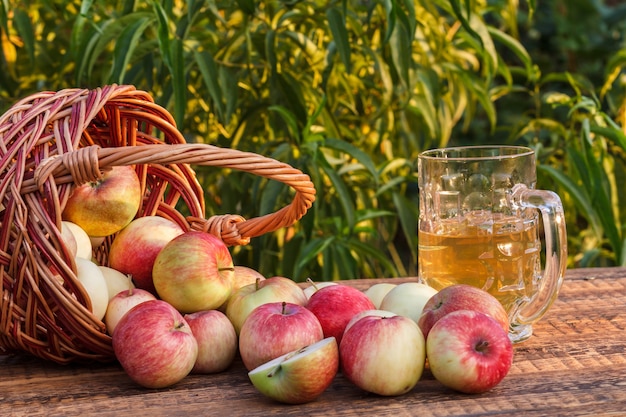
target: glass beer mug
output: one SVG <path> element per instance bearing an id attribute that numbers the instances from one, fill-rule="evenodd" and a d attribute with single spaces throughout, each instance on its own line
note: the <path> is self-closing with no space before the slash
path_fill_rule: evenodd
<path id="1" fill-rule="evenodd" d="M 496 297 L 508 312 L 510 323 L 510 339 L 515 343 L 525 340 L 532 335 L 532 324 L 543 316 L 557 297 L 566 270 L 567 250 L 566 229 L 561 201 L 554 192 L 534 189 L 536 180 L 535 156 L 533 149 L 517 146 L 470 146 L 430 150 L 419 154 L 418 162 L 420 210 L 418 231 L 419 253 L 419 276 L 422 281 L 438 290 L 453 284 L 468 284 L 484 289 Z M 545 249 L 545 265 L 542 272 L 540 230 L 543 230 Z"/>

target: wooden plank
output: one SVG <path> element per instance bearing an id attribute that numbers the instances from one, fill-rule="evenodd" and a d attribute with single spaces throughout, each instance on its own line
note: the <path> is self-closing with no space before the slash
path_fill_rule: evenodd
<path id="1" fill-rule="evenodd" d="M 124 413 L 134 415 L 215 415 L 242 416 L 275 414 L 289 416 L 321 415 L 440 416 L 471 415 L 553 415 L 582 416 L 623 415 L 626 411 L 626 278 L 626 269 L 618 268 L 599 269 L 569 271 L 558 300 L 546 316 L 535 327 L 535 333 L 529 340 L 516 346 L 514 364 L 506 379 L 490 392 L 480 395 L 463 395 L 444 388 L 427 371 L 413 391 L 400 397 L 388 398 L 365 393 L 349 383 L 342 375 L 338 375 L 329 389 L 315 402 L 299 406 L 288 406 L 275 403 L 261 396 L 250 384 L 241 361 L 237 360 L 227 372 L 214 375 L 190 375 L 178 384 L 165 390 L 147 390 L 132 383 L 117 364 L 75 364 L 63 366 L 24 356 L 0 357 L 0 415 L 21 416 L 82 416 L 95 414 L 116 416 Z M 349 283 L 363 290 L 381 280 L 357 280 Z"/>

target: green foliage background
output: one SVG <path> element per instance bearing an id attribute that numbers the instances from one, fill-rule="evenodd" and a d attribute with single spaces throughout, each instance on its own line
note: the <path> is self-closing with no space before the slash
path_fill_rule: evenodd
<path id="1" fill-rule="evenodd" d="M 256 268 L 266 275 L 283 275 L 296 279 L 330 280 L 417 274 L 417 205 L 416 156 L 421 150 L 446 144 L 517 143 L 535 148 L 540 162 L 540 187 L 558 191 L 564 202 L 568 223 L 570 266 L 626 265 L 624 186 L 626 145 L 624 126 L 625 7 L 592 0 L 570 1 L 369 0 L 351 1 L 289 0 L 261 1 L 247 0 L 81 1 L 41 0 L 26 2 L 0 1 L 0 112 L 31 92 L 75 87 L 92 88 L 111 83 L 132 84 L 151 93 L 159 103 L 171 111 L 187 140 L 250 151 L 281 160 L 311 175 L 319 197 L 309 214 L 293 227 L 254 239 L 250 245 L 232 249 L 236 263 Z M 198 175 L 206 191 L 208 214 L 236 213 L 248 218 L 277 210 L 291 200 L 287 187 L 242 173 L 198 168 Z"/>

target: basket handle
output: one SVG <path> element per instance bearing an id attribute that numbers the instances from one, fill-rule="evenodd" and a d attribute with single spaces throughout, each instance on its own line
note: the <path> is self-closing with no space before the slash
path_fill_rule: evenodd
<path id="1" fill-rule="evenodd" d="M 191 228 L 206 231 L 217 235 L 228 245 L 248 244 L 250 238 L 259 236 L 293 224 L 304 216 L 315 200 L 316 191 L 309 176 L 285 163 L 253 153 L 205 144 L 183 143 L 181 144 L 148 144 L 129 147 L 100 147 L 96 145 L 80 148 L 71 152 L 50 157 L 41 162 L 34 171 L 32 178 L 23 179 L 20 194 L 26 194 L 43 189 L 45 182 L 53 179 L 57 185 L 72 183 L 79 184 L 99 179 L 102 175 L 102 171 L 114 166 L 128 165 L 157 164 L 165 165 L 184 164 L 228 168 L 250 173 L 286 184 L 295 190 L 294 198 L 290 204 L 275 212 L 247 220 L 240 216 L 227 215 L 223 216 L 215 216 L 207 220 L 196 217 L 187 218 Z"/>

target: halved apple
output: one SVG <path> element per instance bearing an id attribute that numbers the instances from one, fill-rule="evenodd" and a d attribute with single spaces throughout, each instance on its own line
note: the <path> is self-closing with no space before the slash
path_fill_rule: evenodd
<path id="1" fill-rule="evenodd" d="M 265 363 L 252 370 L 248 374 L 251 381 L 258 391 L 271 399 L 288 404 L 301 404 L 313 401 L 321 395 L 331 384 L 338 371 L 339 363 L 338 346 L 335 337 L 329 337 L 320 341 L 281 356 Z"/>

